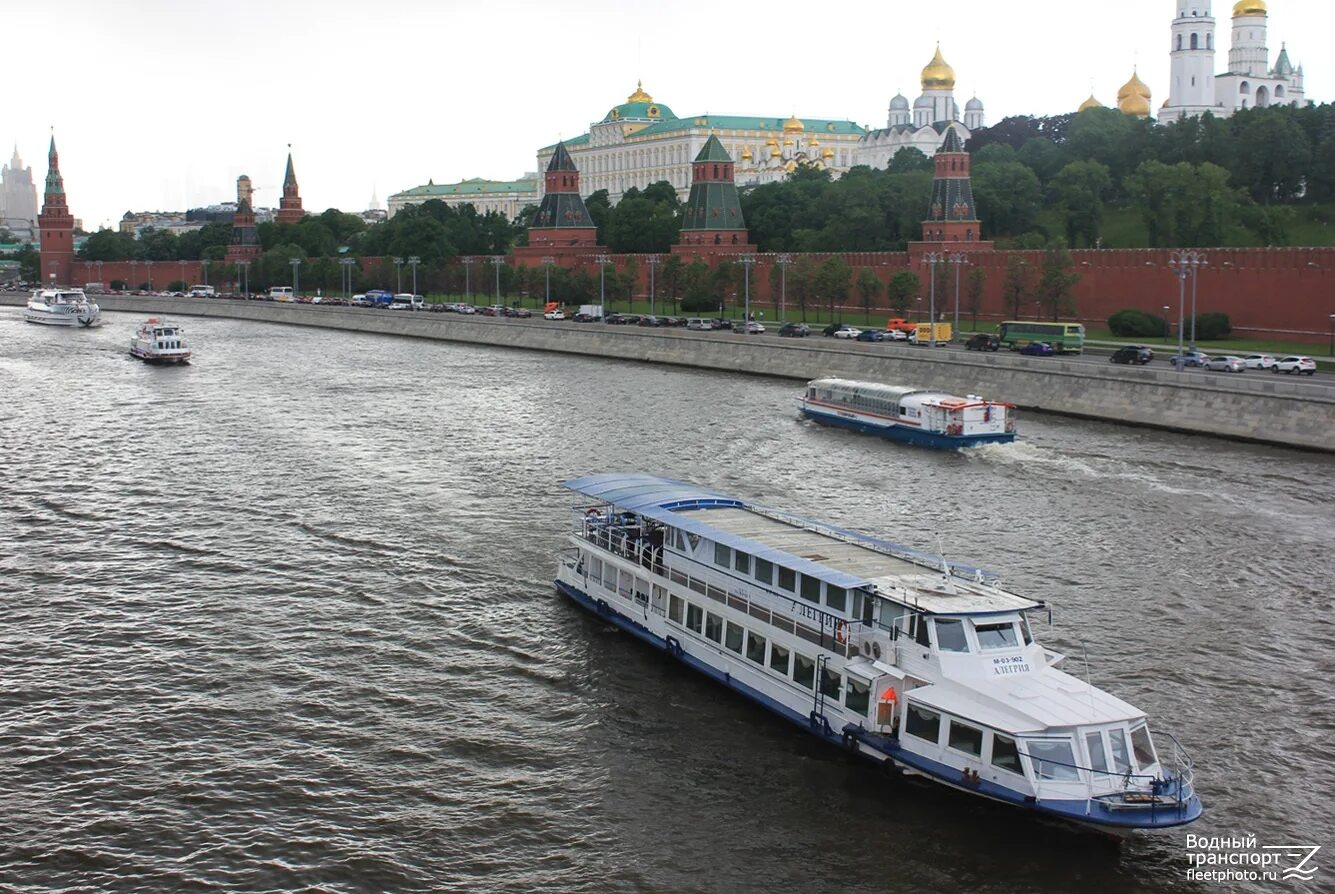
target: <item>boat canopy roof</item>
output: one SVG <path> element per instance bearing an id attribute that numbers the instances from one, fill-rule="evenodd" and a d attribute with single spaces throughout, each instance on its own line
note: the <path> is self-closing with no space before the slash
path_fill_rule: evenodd
<path id="1" fill-rule="evenodd" d="M 571 490 L 806 575 L 845 589 L 867 589 L 894 600 L 934 614 L 974 614 L 1016 612 L 1040 607 L 1041 603 L 1000 590 L 995 577 L 979 569 L 852 531 L 804 519 L 710 491 L 685 482 L 632 473 L 610 473 L 569 480 L 564 485 Z"/>
<path id="2" fill-rule="evenodd" d="M 1056 729 L 1139 720 L 1145 716 L 1143 711 L 1065 672 L 1050 668 L 1039 672 L 969 680 L 967 686 L 950 680 L 910 690 L 909 697 L 926 706 L 954 716 L 978 721 L 1000 731 L 1018 735 L 1037 734 Z"/>
<path id="3" fill-rule="evenodd" d="M 899 400 L 905 396 L 924 391 L 920 388 L 909 386 L 900 386 L 871 382 L 829 377 L 813 380 L 808 383 L 809 387 L 828 388 L 849 393 L 857 393 L 869 396 L 873 396 L 893 401 Z"/>

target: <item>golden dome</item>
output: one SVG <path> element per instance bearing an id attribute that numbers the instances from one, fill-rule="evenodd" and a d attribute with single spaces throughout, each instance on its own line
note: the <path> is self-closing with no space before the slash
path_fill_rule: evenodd
<path id="1" fill-rule="evenodd" d="M 749 161 L 753 159 L 753 154 L 749 148 L 744 148 L 740 155 L 741 159 L 745 161 Z"/>
<path id="2" fill-rule="evenodd" d="M 834 150 L 831 148 L 825 148 L 822 153 L 822 158 L 827 159 L 832 159 L 834 156 Z"/>
<path id="3" fill-rule="evenodd" d="M 944 60 L 938 43 L 935 54 L 931 62 L 922 70 L 921 81 L 923 90 L 940 89 L 949 90 L 955 88 L 955 73 L 952 67 Z"/>
<path id="4" fill-rule="evenodd" d="M 642 81 L 637 79 L 637 90 L 626 98 L 628 103 L 637 103 L 641 102 L 648 103 L 653 103 L 653 98 L 642 89 Z"/>
<path id="5" fill-rule="evenodd" d="M 777 137 L 770 137 L 767 141 L 766 145 L 771 147 L 778 146 Z"/>
<path id="6" fill-rule="evenodd" d="M 805 125 L 794 115 L 784 122 L 782 130 L 786 133 L 800 133 L 805 131 Z"/>
<path id="7" fill-rule="evenodd" d="M 1151 96 L 1151 92 L 1148 86 L 1141 81 L 1138 76 L 1138 72 L 1133 70 L 1133 75 L 1132 79 L 1122 86 L 1117 95 L 1120 107 L 1122 101 L 1133 95 L 1139 96 L 1148 100 Z"/>
<path id="8" fill-rule="evenodd" d="M 1234 5 L 1233 12 L 1233 17 L 1239 17 L 1264 16 L 1268 15 L 1268 9 L 1265 0 L 1240 0 Z"/>
<path id="9" fill-rule="evenodd" d="M 815 148 L 820 146 L 820 143 L 818 139 L 813 136 L 808 142 L 808 146 L 811 148 Z"/>
<path id="10" fill-rule="evenodd" d="M 1078 111 L 1081 112 L 1094 108 L 1103 108 L 1103 105 L 1091 94 L 1089 98 L 1083 103 L 1079 107 Z"/>
<path id="11" fill-rule="evenodd" d="M 780 149 L 776 146 L 773 146 L 769 153 L 771 158 L 777 158 L 781 157 L 782 153 Z"/>
<path id="12" fill-rule="evenodd" d="M 787 138 L 783 141 L 783 145 L 787 147 L 792 147 L 795 145 L 793 140 L 791 138 Z"/>
<path id="13" fill-rule="evenodd" d="M 1144 118 L 1150 115 L 1150 106 L 1149 97 L 1132 94 L 1118 103 L 1119 110 L 1124 114 L 1133 117 Z"/>

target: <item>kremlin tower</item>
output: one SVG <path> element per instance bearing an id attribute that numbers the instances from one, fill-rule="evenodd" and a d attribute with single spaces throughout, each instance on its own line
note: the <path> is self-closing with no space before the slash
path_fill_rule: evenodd
<path id="1" fill-rule="evenodd" d="M 561 142 L 557 146 L 544 175 L 544 194 L 529 231 L 528 247 L 535 250 L 581 254 L 597 249 L 597 228 L 583 201 L 580 192 L 580 176 L 565 144 Z"/>
<path id="2" fill-rule="evenodd" d="M 225 261 L 229 263 L 248 262 L 261 254 L 255 215 L 251 203 L 253 192 L 250 178 L 243 174 L 237 180 L 237 205 L 233 220 L 233 230 L 231 240 L 226 252 Z"/>
<path id="3" fill-rule="evenodd" d="M 302 201 L 300 197 L 291 154 L 289 151 L 283 189 L 283 195 L 280 201 L 280 207 L 275 217 L 275 222 L 281 224 L 299 224 L 305 215 L 302 206 Z"/>
<path id="4" fill-rule="evenodd" d="M 757 248 L 749 243 L 734 177 L 734 162 L 715 135 L 711 134 L 693 162 L 691 191 L 682 211 L 682 222 L 679 245 L 673 247 L 673 254 L 752 253 Z"/>
<path id="5" fill-rule="evenodd" d="M 981 226 L 972 192 L 969 154 L 965 150 L 956 128 L 953 124 L 947 130 L 945 141 L 934 159 L 935 177 L 928 219 L 923 223 L 923 243 L 946 243 L 942 245 L 925 245 L 925 249 L 974 250 L 991 250 L 992 243 L 981 243 Z"/>
<path id="6" fill-rule="evenodd" d="M 38 217 L 41 281 L 44 286 L 55 284 L 72 285 L 71 272 L 74 255 L 73 243 L 74 219 L 68 208 L 62 177 L 59 168 L 58 153 L 52 136 L 49 152 L 49 167 L 45 187 L 44 204 Z"/>

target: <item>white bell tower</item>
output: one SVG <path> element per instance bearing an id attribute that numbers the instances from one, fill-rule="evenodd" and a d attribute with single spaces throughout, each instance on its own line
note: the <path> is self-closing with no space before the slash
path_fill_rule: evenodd
<path id="1" fill-rule="evenodd" d="M 1214 66 L 1215 62 L 1215 21 L 1212 16 L 1209 0 L 1174 0 L 1178 14 L 1172 24 L 1171 71 L 1168 103 L 1158 116 L 1161 122 L 1175 121 L 1185 117 L 1197 116 L 1215 108 Z"/>

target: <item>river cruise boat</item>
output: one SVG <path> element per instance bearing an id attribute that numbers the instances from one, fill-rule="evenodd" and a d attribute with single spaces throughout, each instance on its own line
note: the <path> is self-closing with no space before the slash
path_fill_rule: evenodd
<path id="1" fill-rule="evenodd" d="M 798 404 L 803 415 L 819 423 L 847 428 L 921 446 L 951 449 L 991 443 L 1008 443 L 1015 440 L 1014 405 L 970 396 L 963 398 L 916 388 L 834 378 L 810 380 Z"/>
<path id="2" fill-rule="evenodd" d="M 100 309 L 96 302 L 89 301 L 82 290 L 66 288 L 36 289 L 29 298 L 24 314 L 24 319 L 29 322 L 45 325 L 91 328 L 101 324 Z"/>
<path id="3" fill-rule="evenodd" d="M 1015 594 L 986 571 L 854 532 L 793 516 L 681 482 L 639 474 L 602 474 L 565 482 L 580 497 L 555 583 L 557 590 L 586 609 L 824 740 L 894 770 L 1035 814 L 1115 835 L 1192 823 L 1202 814 L 1189 758 L 1175 738 L 1159 729 L 1152 737 L 1145 712 L 1057 668 L 1064 658 L 1034 641 L 1030 618 L 1048 612 L 1044 603 Z"/>
<path id="4" fill-rule="evenodd" d="M 157 318 L 150 318 L 140 326 L 130 341 L 130 355 L 149 363 L 160 364 L 181 364 L 190 362 L 191 350 L 180 326 Z"/>

